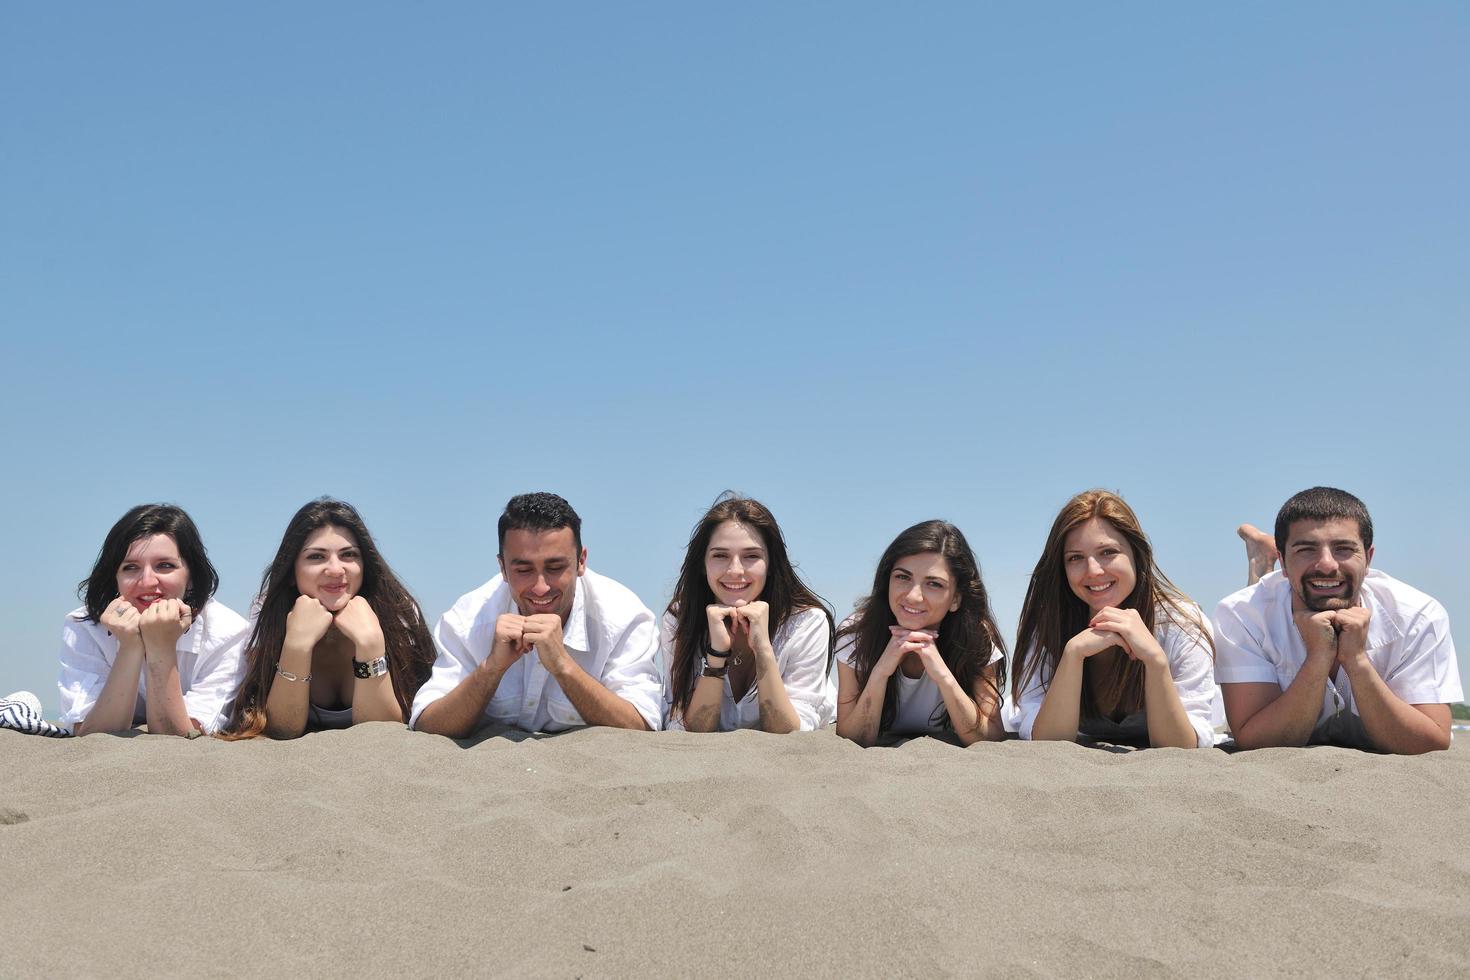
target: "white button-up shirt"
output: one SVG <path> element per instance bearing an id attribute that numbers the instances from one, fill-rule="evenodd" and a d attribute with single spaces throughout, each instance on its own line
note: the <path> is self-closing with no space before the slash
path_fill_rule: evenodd
<path id="1" fill-rule="evenodd" d="M 662 688 L 655 662 L 658 638 L 653 615 L 633 593 L 621 584 L 588 570 L 576 580 L 573 607 L 563 627 L 563 646 L 582 669 L 636 709 L 653 731 L 660 727 Z M 437 622 L 434 633 L 438 654 L 432 673 L 414 699 L 409 727 L 414 727 L 426 707 L 454 690 L 491 654 L 496 620 L 503 614 L 519 612 L 510 588 L 499 574 L 484 585 L 460 598 Z M 503 675 L 483 714 L 483 721 L 512 725 L 530 731 L 554 732 L 586 724 L 574 706 L 542 664 L 534 648 L 519 658 Z"/>
<path id="2" fill-rule="evenodd" d="M 1197 618 L 1197 623 L 1182 627 L 1171 619 L 1167 611 L 1161 610 L 1153 635 L 1165 652 L 1174 686 L 1197 737 L 1197 747 L 1210 747 L 1218 743 L 1214 727 L 1223 720 L 1223 707 L 1217 686 L 1212 655 L 1207 639 L 1211 630 L 1210 622 L 1192 603 L 1188 608 Z M 1148 739 L 1146 711 L 1140 710 L 1116 722 L 1103 718 L 1080 719 L 1079 736 L 1107 740 Z M 1017 699 L 1018 733 L 1022 739 L 1030 739 L 1051 680 L 1051 670 L 1044 664 L 1032 676 Z M 1025 661 L 1029 663 L 1034 654 L 1028 651 Z"/>
<path id="3" fill-rule="evenodd" d="M 213 733 L 228 720 L 227 712 L 244 677 L 243 649 L 250 633 L 250 622 L 212 598 L 176 643 L 180 687 L 189 717 L 199 723 L 205 732 Z M 117 658 L 119 642 L 103 625 L 86 620 L 86 608 L 80 608 L 67 615 L 63 628 L 59 683 L 62 707 L 61 726 L 74 731 L 93 709 Z M 141 670 L 133 724 L 142 723 L 146 717 L 147 668 Z"/>
<path id="4" fill-rule="evenodd" d="M 1370 663 L 1395 696 L 1409 704 L 1442 704 L 1460 702 L 1463 696 L 1447 613 L 1435 599 L 1373 568 L 1366 573 L 1359 593 L 1361 604 L 1371 612 L 1365 649 Z M 1220 684 L 1261 682 L 1277 684 L 1284 692 L 1306 661 L 1306 648 L 1292 616 L 1292 583 L 1278 570 L 1220 601 L 1215 617 L 1216 677 Z M 1319 728 L 1344 709 L 1357 716 L 1355 700 L 1347 673 L 1339 670 L 1335 679 L 1328 679 L 1318 720 Z"/>
<path id="5" fill-rule="evenodd" d="M 831 724 L 835 719 L 836 689 L 831 679 L 828 659 L 832 629 L 826 614 L 820 608 L 808 608 L 794 613 L 778 628 L 771 642 L 783 685 L 799 720 L 801 731 L 811 731 Z M 741 701 L 734 700 L 728 673 L 723 680 L 719 731 L 760 727 L 760 713 L 757 684 L 753 682 Z M 660 661 L 666 694 L 669 690 L 676 623 L 672 615 L 664 615 L 661 632 Z M 671 730 L 685 730 L 682 716 L 667 710 L 672 707 L 666 704 L 666 727 Z"/>

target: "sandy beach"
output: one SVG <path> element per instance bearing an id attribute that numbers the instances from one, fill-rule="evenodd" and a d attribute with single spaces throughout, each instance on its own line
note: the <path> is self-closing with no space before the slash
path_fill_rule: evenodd
<path id="1" fill-rule="evenodd" d="M 283 743 L 191 741 L 134 734 L 51 741 L 0 730 L 0 850 L 8 884 L 0 900 L 0 976 L 235 976 L 287 970 L 301 976 L 730 976 L 779 971 L 810 976 L 978 975 L 1013 976 L 1466 975 L 1470 970 L 1470 748 L 1411 759 L 1325 748 L 1232 754 L 1008 742 L 965 749 L 928 739 L 864 751 L 826 731 L 792 736 L 644 734 L 595 729 L 544 737 L 491 732 L 465 744 L 378 723 Z"/>

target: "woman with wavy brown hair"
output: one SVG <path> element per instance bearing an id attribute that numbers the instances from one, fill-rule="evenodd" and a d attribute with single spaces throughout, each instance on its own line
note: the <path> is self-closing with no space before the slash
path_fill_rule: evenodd
<path id="1" fill-rule="evenodd" d="M 789 559 L 783 535 L 772 513 L 758 501 L 730 494 L 722 495 L 693 529 L 677 585 L 663 620 L 660 654 L 666 699 L 667 729 L 706 732 L 751 728 L 777 733 L 816 729 L 832 723 L 835 699 L 829 678 L 833 639 L 833 619 L 823 600 L 802 581 Z"/>
<path id="2" fill-rule="evenodd" d="M 295 738 L 312 728 L 339 728 L 366 721 L 404 722 L 419 686 L 429 677 L 436 651 L 418 605 L 382 557 L 358 512 L 347 503 L 324 497 L 304 505 L 290 521 L 274 559 L 263 576 L 254 628 L 246 647 L 246 671 L 224 739 L 242 739 L 265 734 L 274 738 Z"/>
<path id="3" fill-rule="evenodd" d="M 871 593 L 838 631 L 837 734 L 868 747 L 886 735 L 953 734 L 963 745 L 1005 737 L 999 711 L 1005 682 L 1005 649 L 974 554 L 960 530 L 946 521 L 932 520 L 907 528 L 887 547 L 878 564 Z"/>
<path id="4" fill-rule="evenodd" d="M 1026 593 L 1017 637 L 1013 689 L 1019 712 L 1019 735 L 1030 740 L 1074 740 L 1080 735 L 1108 740 L 1187 748 L 1213 746 L 1216 693 L 1210 625 L 1200 609 L 1156 567 L 1151 545 L 1131 508 L 1115 493 L 1094 488 L 1072 497 L 1056 517 Z"/>

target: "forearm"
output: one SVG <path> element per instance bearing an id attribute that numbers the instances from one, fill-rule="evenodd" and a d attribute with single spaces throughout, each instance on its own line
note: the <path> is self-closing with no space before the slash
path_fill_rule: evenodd
<path id="1" fill-rule="evenodd" d="M 279 661 L 279 671 L 274 675 L 264 708 L 266 716 L 265 734 L 272 739 L 292 739 L 300 736 L 305 732 L 309 711 L 309 676 L 311 671 L 312 649 L 298 650 L 287 645 L 282 651 Z M 281 672 L 296 678 L 292 681 Z"/>
<path id="2" fill-rule="evenodd" d="M 1443 730 L 1431 719 L 1393 693 L 1365 657 L 1361 662 L 1346 669 L 1352 686 L 1357 711 L 1374 746 L 1382 751 L 1397 754 L 1417 754 L 1450 748 L 1449 733 Z"/>
<path id="3" fill-rule="evenodd" d="M 683 715 L 683 724 L 686 731 L 706 733 L 718 731 L 720 726 L 721 703 L 723 696 L 723 682 L 721 678 L 709 677 L 701 675 L 697 680 L 688 706 Z"/>
<path id="4" fill-rule="evenodd" d="M 1167 664 L 1157 666 L 1146 666 L 1144 683 L 1145 710 L 1150 744 L 1155 747 L 1198 748 L 1198 736 L 1180 698 Z"/>
<path id="5" fill-rule="evenodd" d="M 634 706 L 610 691 L 568 655 L 551 674 L 588 726 L 601 726 L 643 731 L 649 730 L 648 724 Z"/>
<path id="6" fill-rule="evenodd" d="M 761 730 L 770 733 L 782 734 L 798 731 L 800 727 L 800 718 L 791 700 L 781 676 L 778 663 L 772 650 L 756 652 L 756 678 Z"/>
<path id="7" fill-rule="evenodd" d="M 391 672 L 367 678 L 355 677 L 353 689 L 352 716 L 353 724 L 378 721 L 403 722 L 403 716 L 393 687 Z M 385 651 L 380 644 L 355 651 L 355 659 L 361 662 L 370 663 L 384 657 Z"/>
<path id="8" fill-rule="evenodd" d="M 77 736 L 101 732 L 124 731 L 132 727 L 135 714 L 139 681 L 144 659 L 143 652 L 141 648 L 134 650 L 121 649 L 98 697 L 90 712 L 75 728 Z"/>
<path id="9" fill-rule="evenodd" d="M 1031 740 L 1055 740 L 1076 741 L 1080 723 L 1080 702 L 1084 671 L 1084 659 L 1064 652 L 1045 692 L 1041 706 L 1032 725 Z"/>
<path id="10" fill-rule="evenodd" d="M 984 719 L 976 702 L 959 684 L 954 678 L 950 677 L 948 681 L 939 685 L 953 731 L 963 745 L 968 746 L 984 738 Z"/>
<path id="11" fill-rule="evenodd" d="M 466 738 L 478 728 L 483 718 L 485 707 L 493 696 L 504 673 L 504 669 L 497 669 L 488 659 L 479 665 L 451 691 L 443 697 L 427 705 L 420 714 L 414 727 L 419 731 L 455 738 Z"/>
<path id="12" fill-rule="evenodd" d="M 192 735 L 197 729 L 189 717 L 181 689 L 177 663 L 175 659 L 171 658 L 161 662 L 147 662 L 147 680 L 145 700 L 146 721 L 149 733 L 184 736 Z"/>
<path id="13" fill-rule="evenodd" d="M 839 735 L 865 747 L 874 745 L 880 733 L 880 722 L 887 691 L 888 675 L 875 672 L 869 678 L 863 690 L 845 712 L 840 701 L 838 711 L 837 731 Z"/>
<path id="14" fill-rule="evenodd" d="M 1282 746 L 1299 747 L 1308 744 L 1317 724 L 1330 666 L 1308 660 L 1280 696 L 1248 718 L 1238 729 L 1232 724 L 1232 734 L 1237 745 L 1244 749 Z"/>

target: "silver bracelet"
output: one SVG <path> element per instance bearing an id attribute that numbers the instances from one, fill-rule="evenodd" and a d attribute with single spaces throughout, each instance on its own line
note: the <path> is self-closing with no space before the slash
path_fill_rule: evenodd
<path id="1" fill-rule="evenodd" d="M 276 667 L 276 673 L 289 681 L 296 682 L 310 682 L 312 678 L 312 674 L 308 673 L 304 677 L 284 670 L 278 664 Z"/>

